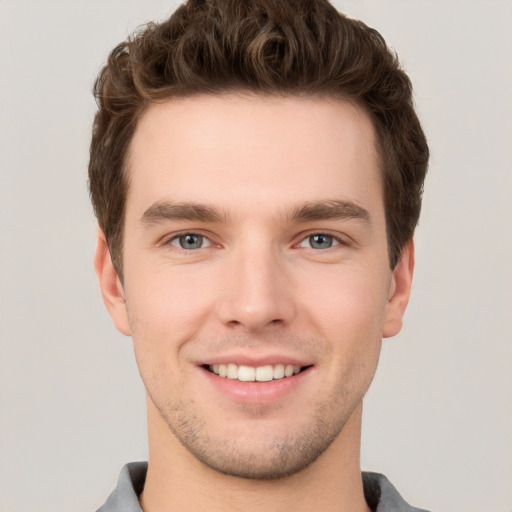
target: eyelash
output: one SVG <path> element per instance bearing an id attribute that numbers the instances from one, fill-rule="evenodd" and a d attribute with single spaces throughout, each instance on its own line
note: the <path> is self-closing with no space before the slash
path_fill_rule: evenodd
<path id="1" fill-rule="evenodd" d="M 173 235 L 163 240 L 162 245 L 167 246 L 171 245 L 181 251 L 188 253 L 194 252 L 200 249 L 206 249 L 214 245 L 214 242 L 206 235 L 202 233 L 194 231 L 185 231 Z M 302 233 L 300 236 L 300 241 L 293 246 L 303 247 L 304 246 L 300 245 L 315 236 L 322 236 L 331 238 L 333 240 L 333 244 L 329 247 L 322 249 L 311 247 L 304 247 L 320 252 L 335 248 L 341 246 L 349 246 L 350 244 L 346 239 L 346 237 L 342 237 L 334 234 L 328 231 L 311 231 L 306 233 Z M 200 247 L 193 249 L 188 249 L 172 244 L 174 241 L 178 242 L 180 238 L 187 236 L 195 236 L 200 237 L 209 244 L 205 247 Z"/>
<path id="2" fill-rule="evenodd" d="M 302 247 L 301 244 L 312 238 L 316 236 L 321 236 L 330 238 L 333 242 L 332 246 L 322 249 L 316 249 L 313 247 L 306 247 L 320 251 L 324 251 L 340 246 L 349 246 L 348 242 L 343 237 L 334 234 L 327 231 L 314 231 L 302 235 L 301 239 L 298 245 Z"/>
<path id="3" fill-rule="evenodd" d="M 201 247 L 196 249 L 195 250 L 200 249 L 204 249 L 210 247 L 213 243 L 210 238 L 206 235 L 199 232 L 191 231 L 186 231 L 176 234 L 175 234 L 168 238 L 163 240 L 162 245 L 167 245 L 165 246 L 172 245 L 172 241 L 179 241 L 180 238 L 188 236 L 195 236 L 200 237 L 209 243 L 206 247 Z M 177 249 L 186 252 L 195 252 L 194 249 L 187 249 L 174 245 L 172 246 Z"/>

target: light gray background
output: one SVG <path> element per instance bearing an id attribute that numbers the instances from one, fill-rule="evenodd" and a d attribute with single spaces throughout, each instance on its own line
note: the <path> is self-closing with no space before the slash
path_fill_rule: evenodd
<path id="1" fill-rule="evenodd" d="M 512 173 L 512 2 L 504 0 L 416 1 L 406 0 L 339 1 L 336 6 L 378 28 L 399 53 L 416 86 L 416 100 L 431 146 L 432 158 L 420 228 L 417 233 L 417 266 L 413 294 L 403 332 L 395 339 L 385 341 L 380 367 L 366 402 L 363 434 L 362 467 L 386 473 L 409 501 L 435 510 L 457 512 L 512 512 L 512 337 L 511 333 Z M 92 0 L 54 1 L 0 0 L 0 165 L 1 263 L 0 512 L 92 511 L 104 501 L 125 461 L 146 458 L 145 398 L 133 359 L 130 340 L 116 333 L 103 307 L 92 266 L 95 226 L 85 187 L 91 121 L 95 108 L 90 91 L 94 78 L 110 49 L 140 23 L 169 14 L 174 2 L 151 0 Z"/>

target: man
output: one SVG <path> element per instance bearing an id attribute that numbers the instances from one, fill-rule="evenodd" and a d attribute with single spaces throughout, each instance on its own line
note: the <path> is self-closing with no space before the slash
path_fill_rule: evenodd
<path id="1" fill-rule="evenodd" d="M 133 338 L 136 359 L 147 393 L 149 462 L 125 466 L 117 487 L 100 511 L 242 510 L 413 511 L 384 476 L 361 472 L 359 461 L 362 401 L 376 369 L 382 338 L 398 334 L 409 296 L 414 263 L 412 238 L 420 209 L 422 188 L 428 161 L 428 147 L 412 105 L 410 82 L 377 32 L 338 13 L 326 0 L 190 0 L 162 24 L 151 24 L 113 50 L 94 87 L 99 106 L 94 128 L 89 169 L 91 196 L 100 227 L 95 264 L 105 304 L 118 330 Z"/>

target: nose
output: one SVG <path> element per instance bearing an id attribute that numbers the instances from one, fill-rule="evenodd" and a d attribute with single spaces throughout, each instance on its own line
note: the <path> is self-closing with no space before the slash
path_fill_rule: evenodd
<path id="1" fill-rule="evenodd" d="M 228 261 L 223 284 L 223 290 L 218 305 L 218 312 L 220 321 L 231 328 L 242 328 L 249 332 L 261 332 L 270 326 L 287 325 L 291 322 L 295 314 L 295 305 L 293 299 L 293 288 L 286 267 L 285 259 L 270 247 L 253 247 L 247 246 L 233 252 Z"/>

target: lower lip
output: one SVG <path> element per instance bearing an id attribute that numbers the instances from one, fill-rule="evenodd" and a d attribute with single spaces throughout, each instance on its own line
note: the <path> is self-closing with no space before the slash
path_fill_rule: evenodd
<path id="1" fill-rule="evenodd" d="M 272 380 L 267 382 L 246 382 L 219 376 L 201 367 L 202 372 L 209 381 L 218 391 L 232 400 L 240 403 L 251 404 L 249 403 L 260 404 L 275 402 L 297 389 L 312 372 L 313 368 L 309 367 L 299 373 L 290 377 Z"/>

